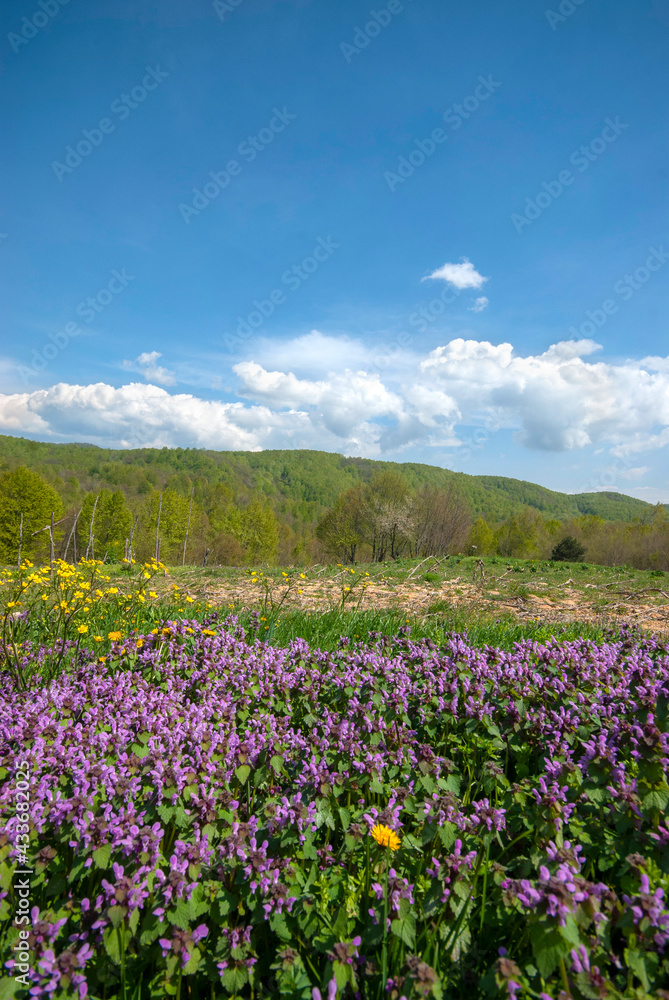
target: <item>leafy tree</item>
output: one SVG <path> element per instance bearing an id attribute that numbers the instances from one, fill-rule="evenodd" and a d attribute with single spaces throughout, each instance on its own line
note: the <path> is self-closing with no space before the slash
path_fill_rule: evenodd
<path id="1" fill-rule="evenodd" d="M 519 558 L 527 558 L 538 555 L 545 531 L 544 521 L 540 514 L 532 508 L 526 507 L 500 526 L 495 533 L 497 550 L 503 556 Z"/>
<path id="2" fill-rule="evenodd" d="M 328 552 L 344 562 L 354 563 L 357 549 L 364 536 L 366 508 L 364 490 L 362 484 L 358 485 L 340 494 L 333 507 L 323 515 L 316 528 L 316 536 L 323 544 Z"/>
<path id="3" fill-rule="evenodd" d="M 397 559 L 410 542 L 413 528 L 413 505 L 410 487 L 404 477 L 393 471 L 383 471 L 374 475 L 365 491 L 364 498 L 364 521 L 366 537 L 372 548 L 372 560 L 383 561 L 388 553 L 392 559 Z"/>
<path id="4" fill-rule="evenodd" d="M 167 489 L 162 492 L 154 491 L 147 497 L 143 507 L 140 519 L 142 530 L 137 546 L 137 551 L 140 558 L 144 559 L 155 554 L 156 532 L 160 540 L 160 560 L 167 563 L 180 563 L 188 518 L 189 506 L 189 498 L 181 496 L 173 490 Z"/>
<path id="5" fill-rule="evenodd" d="M 576 562 L 582 559 L 586 551 L 585 547 L 572 536 L 566 536 L 552 549 L 551 559 L 554 561 L 561 561 Z"/>
<path id="6" fill-rule="evenodd" d="M 255 498 L 239 515 L 238 541 L 243 545 L 246 560 L 250 562 L 265 561 L 269 562 L 275 557 L 279 539 L 279 528 L 277 520 L 270 505 L 259 498 Z"/>
<path id="7" fill-rule="evenodd" d="M 496 547 L 494 533 L 484 519 L 479 517 L 471 529 L 467 540 L 466 547 L 469 554 L 474 554 L 480 556 L 494 554 Z"/>
<path id="8" fill-rule="evenodd" d="M 98 494 L 88 493 L 84 500 L 77 526 L 78 544 L 79 551 L 83 556 L 89 546 L 91 519 L 93 520 L 92 549 L 88 556 L 93 555 L 97 558 L 103 558 L 106 554 L 111 561 L 121 561 L 124 551 L 125 539 L 129 537 L 132 526 L 133 516 L 126 503 L 125 496 L 121 490 L 111 491 L 103 488 Z"/>
<path id="9" fill-rule="evenodd" d="M 23 515 L 23 533 L 22 556 L 33 557 L 47 553 L 49 546 L 49 532 L 32 535 L 49 524 L 52 512 L 58 521 L 62 512 L 62 502 L 56 491 L 39 475 L 23 465 L 11 472 L 0 474 L 0 561 L 7 563 L 16 561 L 18 556 L 21 515 Z"/>

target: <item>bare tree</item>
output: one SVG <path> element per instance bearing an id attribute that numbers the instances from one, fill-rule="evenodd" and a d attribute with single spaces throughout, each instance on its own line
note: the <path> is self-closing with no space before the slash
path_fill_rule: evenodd
<path id="1" fill-rule="evenodd" d="M 425 487 L 419 492 L 415 500 L 413 510 L 413 536 L 416 555 L 442 555 L 447 553 L 460 551 L 463 547 L 470 529 L 472 521 L 467 502 L 454 486 L 450 485 L 444 488 Z"/>

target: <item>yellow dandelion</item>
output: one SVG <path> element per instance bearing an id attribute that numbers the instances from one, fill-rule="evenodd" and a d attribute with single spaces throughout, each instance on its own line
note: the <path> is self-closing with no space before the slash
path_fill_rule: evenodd
<path id="1" fill-rule="evenodd" d="M 86 634 L 89 630 L 89 626 L 87 625 L 80 625 L 77 630 L 79 634 Z"/>
<path id="2" fill-rule="evenodd" d="M 195 600 L 196 599 L 190 596 L 187 596 L 186 598 L 186 602 L 189 603 L 193 603 Z"/>
<path id="3" fill-rule="evenodd" d="M 112 641 L 120 641 L 122 638 L 122 632 L 118 631 L 112 631 L 108 633 L 108 639 Z"/>
<path id="4" fill-rule="evenodd" d="M 377 824 L 370 831 L 371 835 L 380 846 L 384 847 L 388 847 L 391 851 L 395 851 L 399 849 L 401 843 L 400 839 L 395 832 L 391 830 L 388 826 Z"/>
<path id="5" fill-rule="evenodd" d="M 149 591 L 149 597 L 152 598 L 157 598 L 157 593 L 154 591 Z"/>
<path id="6" fill-rule="evenodd" d="M 92 637 L 95 642 L 101 642 L 103 641 L 103 637 L 100 635 L 96 635 Z"/>

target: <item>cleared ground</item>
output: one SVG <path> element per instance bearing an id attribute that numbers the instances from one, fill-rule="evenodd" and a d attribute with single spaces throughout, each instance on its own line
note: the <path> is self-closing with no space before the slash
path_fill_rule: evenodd
<path id="1" fill-rule="evenodd" d="M 232 568 L 175 568 L 155 586 L 164 591 L 176 583 L 186 593 L 212 601 L 216 606 L 277 611 L 296 610 L 319 613 L 333 608 L 355 610 L 402 610 L 409 616 L 425 619 L 453 608 L 492 618 L 512 615 L 516 620 L 549 623 L 587 622 L 603 626 L 624 621 L 663 635 L 669 634 L 669 576 L 658 571 L 637 571 L 627 567 L 610 567 L 495 558 L 448 557 L 441 560 L 400 560 L 391 563 L 354 566 L 325 566 L 251 570 Z"/>

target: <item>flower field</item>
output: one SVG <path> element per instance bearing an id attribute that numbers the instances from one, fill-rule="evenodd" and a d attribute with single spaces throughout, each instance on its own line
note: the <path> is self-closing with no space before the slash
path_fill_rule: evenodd
<path id="1" fill-rule="evenodd" d="M 154 564 L 127 593 L 107 583 L 94 563 L 78 570 L 62 565 L 5 576 L 2 610 L 0 909 L 4 969 L 0 995 L 136 1000 L 167 997 L 424 998 L 669 998 L 669 912 L 668 743 L 669 652 L 659 641 L 625 629 L 605 640 L 527 640 L 507 648 L 472 645 L 465 635 L 416 638 L 411 625 L 341 639 L 334 649 L 320 649 L 297 637 L 282 647 L 265 641 L 268 625 L 177 596 L 167 610 L 149 596 Z"/>

